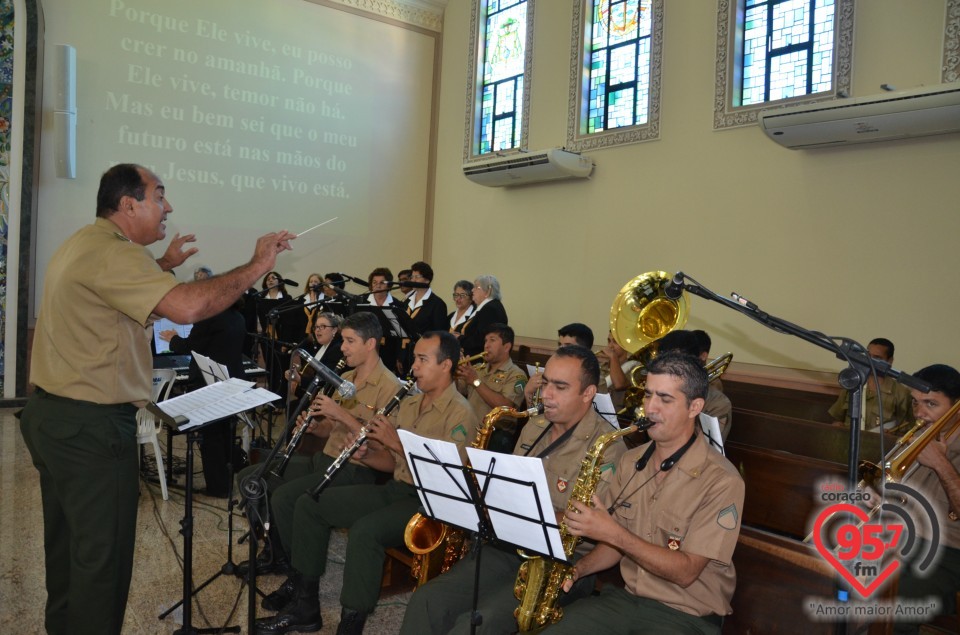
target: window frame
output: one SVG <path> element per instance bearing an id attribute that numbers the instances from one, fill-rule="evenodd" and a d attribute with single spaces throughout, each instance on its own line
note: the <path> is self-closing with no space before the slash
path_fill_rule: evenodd
<path id="1" fill-rule="evenodd" d="M 484 18 L 487 0 L 474 0 L 471 18 L 468 57 L 468 68 L 465 101 L 466 106 L 463 163 L 481 161 L 494 157 L 519 153 L 528 149 L 533 57 L 535 0 L 526 0 L 527 14 L 525 52 L 521 109 L 519 114 L 521 129 L 518 145 L 509 149 L 479 153 L 480 130 L 482 118 L 482 88 L 485 39 L 480 31 L 485 25 Z"/>
<path id="2" fill-rule="evenodd" d="M 585 133 L 589 98 L 589 66 L 588 45 L 591 34 L 589 29 L 594 0 L 573 0 L 573 17 L 571 35 L 570 83 L 568 101 L 566 148 L 578 152 L 660 139 L 660 111 L 664 4 L 663 0 L 651 0 L 652 23 L 650 37 L 650 61 L 647 122 L 643 124 L 619 127 L 594 133 Z"/>
<path id="3" fill-rule="evenodd" d="M 836 99 L 850 93 L 852 82 L 852 66 L 854 27 L 854 10 L 855 0 L 835 0 L 834 19 L 834 45 L 831 90 L 756 104 L 733 106 L 733 98 L 740 88 L 742 47 L 743 22 L 745 10 L 745 0 L 718 0 L 717 27 L 716 76 L 714 107 L 714 129 L 739 127 L 756 124 L 760 110 L 786 105 L 813 103 Z"/>

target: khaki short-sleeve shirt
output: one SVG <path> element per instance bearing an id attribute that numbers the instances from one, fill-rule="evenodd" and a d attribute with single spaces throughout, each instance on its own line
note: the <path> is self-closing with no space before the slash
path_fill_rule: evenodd
<path id="1" fill-rule="evenodd" d="M 394 374 L 389 371 L 380 360 L 377 366 L 370 374 L 364 383 L 356 385 L 356 392 L 354 397 L 341 401 L 340 405 L 352 415 L 364 423 L 370 420 L 377 411 L 384 407 L 399 390 L 400 382 Z M 350 430 L 343 424 L 335 421 L 323 450 L 325 455 L 335 458 L 339 457 L 350 436 Z M 344 379 L 353 382 L 357 371 L 351 370 L 343 374 Z M 350 460 L 357 464 L 363 464 L 358 461 Z"/>
<path id="2" fill-rule="evenodd" d="M 621 572 L 627 591 L 634 595 L 652 599 L 692 615 L 729 614 L 736 580 L 732 557 L 739 535 L 744 496 L 744 483 L 738 472 L 727 459 L 707 445 L 703 435 L 699 434 L 696 441 L 658 484 L 654 476 L 661 467 L 650 461 L 640 471 L 636 464 L 650 444 L 625 452 L 605 498 L 601 497 L 607 505 L 614 505 L 614 516 L 617 522 L 637 536 L 657 546 L 696 554 L 710 559 L 698 578 L 687 589 L 652 574 L 628 557 L 621 559 Z"/>
<path id="3" fill-rule="evenodd" d="M 487 367 L 477 371 L 478 378 L 488 388 L 510 400 L 515 407 L 520 405 L 524 397 L 524 389 L 527 378 L 526 374 L 508 358 L 504 365 L 496 370 L 491 370 Z M 474 386 L 467 385 L 467 399 L 479 419 L 483 419 L 493 408 L 487 404 Z"/>
<path id="4" fill-rule="evenodd" d="M 583 460 L 589 450 L 601 435 L 614 431 L 614 428 L 591 408 L 583 417 L 570 437 L 561 445 L 542 458 L 553 507 L 556 512 L 564 511 L 577 480 Z M 549 423 L 542 415 L 533 418 L 524 426 L 514 451 L 514 455 L 524 455 L 535 457 L 551 445 L 551 434 L 541 434 Z M 618 439 L 606 447 L 602 459 L 598 464 L 601 470 L 601 482 L 596 493 L 599 495 L 611 480 L 622 454 L 627 450 L 622 439 Z"/>
<path id="5" fill-rule="evenodd" d="M 109 219 L 97 218 L 94 224 L 81 228 L 58 249 L 48 264 L 39 316 L 35 333 L 31 365 L 31 382 L 50 393 L 69 398 L 103 404 L 132 403 L 141 404 L 149 400 L 151 392 L 152 358 L 150 347 L 152 313 L 161 299 L 179 283 L 172 274 L 163 271 L 145 247 L 129 241 Z"/>
<path id="6" fill-rule="evenodd" d="M 456 443 L 461 452 L 461 458 L 465 457 L 464 448 L 474 441 L 479 422 L 473 410 L 462 395 L 456 389 L 455 382 L 451 383 L 422 413 L 420 409 L 424 394 L 417 394 L 402 401 L 397 416 L 398 428 L 422 436 Z M 393 453 L 396 461 L 394 480 L 413 485 L 413 480 L 405 455 Z"/>

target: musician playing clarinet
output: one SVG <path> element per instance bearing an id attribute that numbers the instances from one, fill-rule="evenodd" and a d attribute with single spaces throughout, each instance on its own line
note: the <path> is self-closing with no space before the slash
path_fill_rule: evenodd
<path id="1" fill-rule="evenodd" d="M 340 598 L 342 610 L 338 634 L 361 633 L 367 616 L 377 605 L 386 548 L 403 546 L 404 527 L 419 507 L 419 501 L 396 428 L 408 430 L 422 436 L 454 442 L 461 450 L 475 438 L 478 420 L 465 398 L 455 389 L 454 380 L 460 349 L 457 339 L 447 331 L 433 331 L 425 334 L 415 345 L 413 373 L 421 392 L 402 401 L 396 411 L 397 426 L 381 415 L 375 416 L 368 426 L 368 440 L 353 456 L 364 464 L 378 470 L 393 472 L 393 478 L 383 485 L 353 485 L 327 489 L 315 500 L 305 492 L 296 501 L 291 545 L 293 570 L 284 585 L 270 596 L 272 602 L 286 601 L 275 616 L 257 620 L 255 633 L 315 632 L 320 629 L 319 581 L 326 571 L 328 542 L 332 528 L 349 528 L 343 584 Z M 278 517 L 277 521 L 288 525 L 289 520 Z M 281 528 L 285 538 L 290 529 Z"/>
<path id="2" fill-rule="evenodd" d="M 358 312 L 342 320 L 341 329 L 341 350 L 347 364 L 355 370 L 345 372 L 343 377 L 357 386 L 355 396 L 342 402 L 319 393 L 306 412 L 300 414 L 298 425 L 307 425 L 306 433 L 328 438 L 323 451 L 311 456 L 293 454 L 282 475 L 271 474 L 275 466 L 266 475 L 273 520 L 267 545 L 257 558 L 257 574 L 286 571 L 295 503 L 300 494 L 316 486 L 328 468 L 339 455 L 348 437 L 358 432 L 365 421 L 371 418 L 376 411 L 386 405 L 398 390 L 401 382 L 381 363 L 378 351 L 382 330 L 377 318 L 369 312 Z M 331 485 L 374 483 L 376 473 L 356 460 L 345 465 Z M 260 466 L 251 466 L 240 472 L 239 483 L 257 471 Z M 240 563 L 238 575 L 245 576 L 248 563 Z"/>

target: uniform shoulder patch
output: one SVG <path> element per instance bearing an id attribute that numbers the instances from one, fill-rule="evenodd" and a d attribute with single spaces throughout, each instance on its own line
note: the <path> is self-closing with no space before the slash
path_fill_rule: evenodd
<path id="1" fill-rule="evenodd" d="M 732 504 L 720 511 L 717 518 L 717 524 L 727 530 L 733 530 L 737 527 L 739 519 L 739 514 L 734 503 Z"/>

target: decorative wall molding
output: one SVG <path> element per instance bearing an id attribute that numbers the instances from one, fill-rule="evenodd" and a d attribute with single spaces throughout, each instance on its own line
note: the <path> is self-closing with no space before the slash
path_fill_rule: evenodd
<path id="1" fill-rule="evenodd" d="M 947 0 L 946 7 L 942 72 L 942 83 L 960 81 L 960 0 Z"/>
<path id="2" fill-rule="evenodd" d="M 731 95 L 734 88 L 732 79 L 736 50 L 736 14 L 738 10 L 738 0 L 718 0 L 717 26 L 716 78 L 714 104 L 714 129 L 720 129 L 750 125 L 756 123 L 760 110 L 771 107 L 770 103 L 733 107 Z M 789 105 L 819 102 L 837 98 L 839 94 L 849 94 L 851 89 L 854 25 L 854 0 L 836 0 L 835 19 L 835 33 L 836 43 L 833 69 L 834 75 L 833 90 L 818 94 L 814 99 L 806 95 L 795 98 L 777 101 L 775 105 Z"/>
<path id="3" fill-rule="evenodd" d="M 448 0 L 325 0 L 330 3 L 342 5 L 437 32 L 442 31 L 443 16 Z"/>

